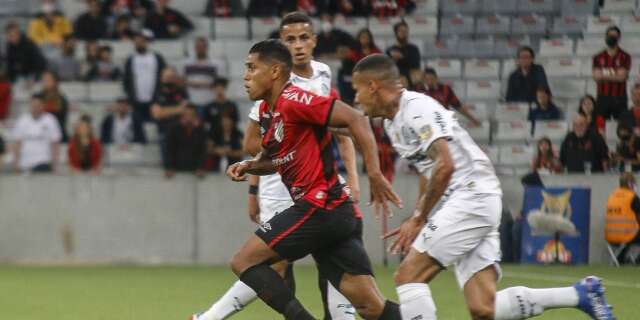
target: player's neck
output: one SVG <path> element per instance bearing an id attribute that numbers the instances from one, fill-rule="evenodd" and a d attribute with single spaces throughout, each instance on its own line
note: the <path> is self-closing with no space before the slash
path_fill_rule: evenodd
<path id="1" fill-rule="evenodd" d="M 385 110 L 386 111 L 384 116 L 383 117 L 387 119 L 393 119 L 397 113 L 399 109 L 403 90 L 401 89 L 392 92 L 388 98 L 388 103 L 386 103 Z"/>
<path id="2" fill-rule="evenodd" d="M 276 103 L 282 92 L 288 84 L 288 81 L 283 82 L 283 81 L 278 80 L 274 85 L 269 95 L 269 96 L 264 99 L 267 103 L 270 111 L 273 111 L 275 107 Z"/>
<path id="3" fill-rule="evenodd" d="M 306 63 L 308 64 L 298 66 L 294 66 L 292 70 L 294 74 L 301 77 L 309 79 L 313 76 L 313 69 L 311 65 L 311 63 Z"/>

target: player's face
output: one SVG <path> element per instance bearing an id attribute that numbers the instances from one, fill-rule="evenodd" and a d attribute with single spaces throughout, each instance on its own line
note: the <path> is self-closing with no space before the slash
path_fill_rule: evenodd
<path id="1" fill-rule="evenodd" d="M 280 31 L 280 39 L 288 48 L 292 56 L 294 66 L 303 66 L 310 63 L 313 56 L 313 51 L 316 45 L 316 36 L 313 31 L 311 25 L 307 23 L 296 23 L 283 26 Z"/>
<path id="2" fill-rule="evenodd" d="M 375 117 L 380 115 L 376 112 L 377 108 L 377 104 L 380 102 L 376 98 L 376 92 L 374 87 L 372 81 L 361 74 L 357 72 L 353 74 L 352 82 L 355 93 L 355 103 L 360 105 L 365 114 L 371 117 Z"/>
<path id="3" fill-rule="evenodd" d="M 251 53 L 248 56 L 245 62 L 244 84 L 248 95 L 251 100 L 258 100 L 263 99 L 270 88 L 273 81 L 272 76 L 272 67 L 259 59 L 259 54 Z"/>

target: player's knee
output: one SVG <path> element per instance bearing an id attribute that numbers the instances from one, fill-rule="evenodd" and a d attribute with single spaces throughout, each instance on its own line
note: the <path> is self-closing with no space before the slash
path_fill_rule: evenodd
<path id="1" fill-rule="evenodd" d="M 494 319 L 495 311 L 495 304 L 492 298 L 491 301 L 484 301 L 481 303 L 474 304 L 469 306 L 469 311 L 473 320 L 490 320 Z"/>
<path id="2" fill-rule="evenodd" d="M 247 265 L 247 260 L 240 253 L 236 253 L 231 259 L 230 264 L 230 266 L 233 272 L 238 276 L 240 276 L 244 271 L 250 267 L 251 266 Z"/>
<path id="3" fill-rule="evenodd" d="M 394 274 L 394 279 L 396 286 L 398 286 L 410 283 L 422 282 L 421 279 L 417 279 L 417 278 L 411 267 L 406 264 L 402 263 L 399 267 Z"/>
<path id="4" fill-rule="evenodd" d="M 375 304 L 371 303 L 373 304 L 366 304 L 358 306 L 355 306 L 357 312 L 363 319 L 368 320 L 374 320 L 379 319 L 379 318 L 382 313 L 384 309 L 384 305 L 379 305 Z"/>

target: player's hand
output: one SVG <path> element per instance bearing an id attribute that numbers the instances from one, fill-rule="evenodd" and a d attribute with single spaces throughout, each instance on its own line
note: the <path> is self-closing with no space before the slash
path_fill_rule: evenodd
<path id="1" fill-rule="evenodd" d="M 243 161 L 239 162 L 233 164 L 229 166 L 226 172 L 227 176 L 233 181 L 239 182 L 244 181 L 246 181 L 248 178 L 246 171 L 249 167 L 250 164 L 248 160 Z"/>
<path id="2" fill-rule="evenodd" d="M 250 194 L 248 197 L 248 212 L 250 220 L 258 224 L 260 223 L 259 214 L 260 214 L 260 210 L 258 201 L 258 197 L 255 195 Z"/>
<path id="3" fill-rule="evenodd" d="M 401 199 L 393 190 L 391 185 L 381 173 L 369 175 L 371 196 L 371 201 L 368 205 L 374 205 L 374 213 L 379 220 L 381 211 L 387 217 L 391 216 L 392 214 L 388 204 L 389 201 L 393 203 L 396 207 L 401 208 L 403 207 Z"/>
<path id="4" fill-rule="evenodd" d="M 397 235 L 396 239 L 389 248 L 388 251 L 393 254 L 404 253 L 402 254 L 406 254 L 410 251 L 411 246 L 419 234 L 424 225 L 425 221 L 413 215 L 412 217 L 403 222 L 401 226 L 394 230 L 389 232 L 383 236 L 383 239 L 387 239 Z"/>

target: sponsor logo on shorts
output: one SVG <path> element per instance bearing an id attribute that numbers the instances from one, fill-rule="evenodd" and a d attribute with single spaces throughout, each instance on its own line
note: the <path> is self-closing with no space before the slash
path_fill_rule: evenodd
<path id="1" fill-rule="evenodd" d="M 429 221 L 427 225 L 427 228 L 433 232 L 435 232 L 438 228 L 437 226 L 430 221 Z"/>
<path id="2" fill-rule="evenodd" d="M 259 228 L 261 231 L 266 233 L 267 231 L 271 231 L 272 229 L 272 228 L 270 224 L 271 223 L 265 222 L 261 224 Z"/>

